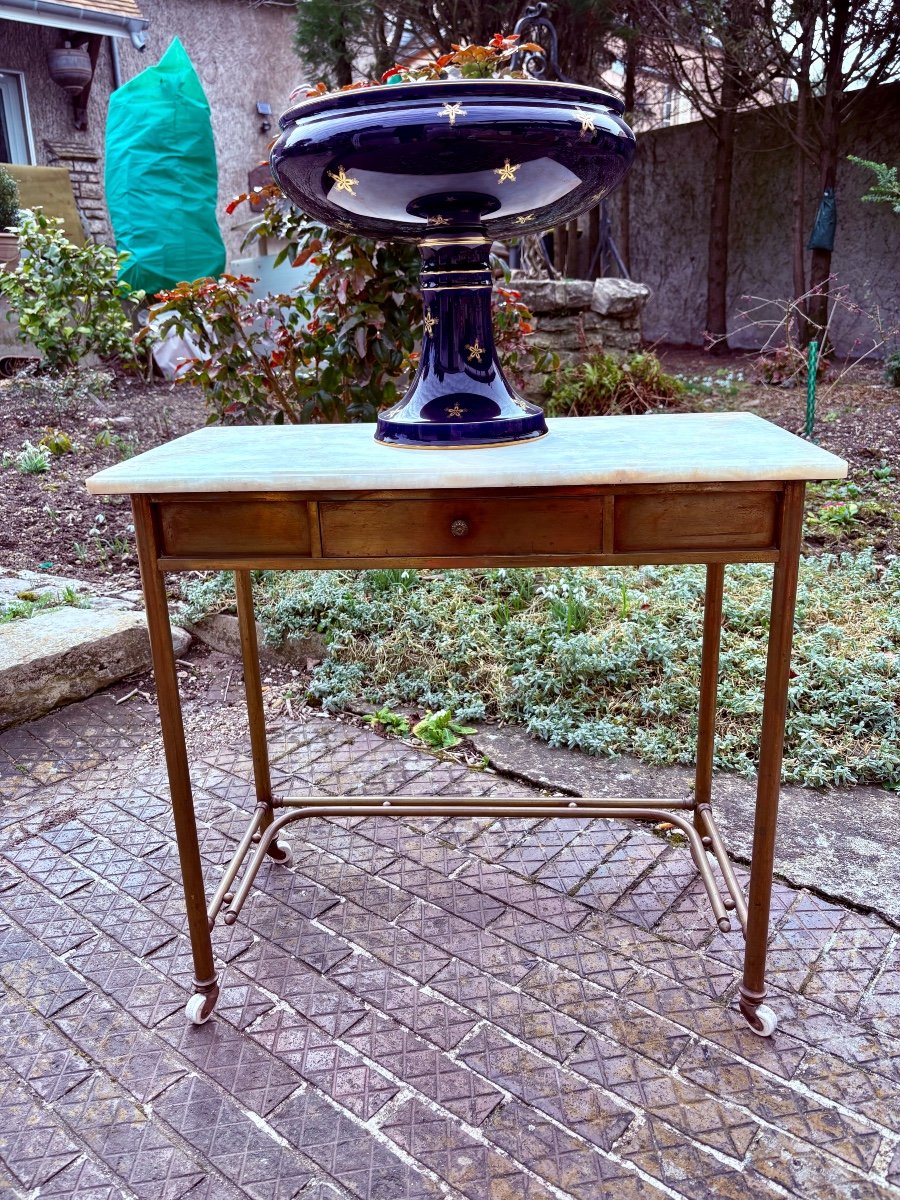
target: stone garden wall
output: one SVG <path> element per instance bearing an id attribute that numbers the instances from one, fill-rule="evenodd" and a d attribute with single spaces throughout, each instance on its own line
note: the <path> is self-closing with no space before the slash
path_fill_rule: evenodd
<path id="1" fill-rule="evenodd" d="M 643 313 L 644 340 L 702 345 L 704 329 L 709 203 L 713 163 L 713 136 L 700 121 L 641 134 L 631 180 L 632 228 L 631 275 L 649 284 L 652 294 Z M 745 294 L 775 300 L 791 296 L 791 221 L 793 148 L 786 131 L 775 123 L 771 114 L 754 110 L 739 115 L 731 219 L 729 310 L 731 329 L 737 330 Z M 900 217 L 887 205 L 860 202 L 874 176 L 843 159 L 839 167 L 837 188 L 838 226 L 832 268 L 838 283 L 847 285 L 854 300 L 866 311 L 877 306 L 900 322 Z M 894 165 L 900 160 L 900 87 L 900 83 L 881 86 L 870 101 L 849 116 L 843 128 L 841 152 Z M 860 315 L 838 314 L 832 331 L 839 353 L 849 354 L 872 346 L 872 324 Z M 820 195 L 815 170 L 809 172 L 805 228 L 811 229 Z M 759 348 L 765 335 L 755 328 L 735 332 L 730 340 L 735 347 Z M 618 226 L 615 196 L 610 202 L 614 236 Z"/>
<path id="2" fill-rule="evenodd" d="M 535 330 L 529 341 L 536 348 L 555 351 L 562 367 L 575 365 L 590 354 L 602 351 L 625 355 L 639 349 L 641 342 L 641 311 L 650 296 L 650 289 L 643 284 L 614 278 L 598 279 L 594 281 L 566 279 L 554 280 L 534 280 L 521 277 L 518 272 L 512 272 L 510 283 L 533 314 Z M 530 393 L 537 387 L 536 383 L 527 387 Z"/>
<path id="3" fill-rule="evenodd" d="M 574 365 L 588 355 L 601 350 L 628 353 L 638 349 L 641 341 L 641 311 L 651 292 L 644 284 L 619 279 L 573 280 L 528 280 L 513 272 L 509 286 L 520 292 L 523 301 L 535 316 L 535 332 L 529 341 L 533 346 L 557 352 L 562 366 Z"/>

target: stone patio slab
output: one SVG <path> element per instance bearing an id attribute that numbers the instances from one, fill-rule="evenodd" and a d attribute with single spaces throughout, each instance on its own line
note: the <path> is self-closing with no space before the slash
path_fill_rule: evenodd
<path id="1" fill-rule="evenodd" d="M 38 717 L 61 705 L 85 698 L 127 676 L 146 670 L 150 663 L 149 639 L 143 613 L 130 610 L 63 607 L 0 625 L 0 728 Z M 190 642 L 190 634 L 176 628 L 172 635 L 176 655 L 183 654 Z"/>
<path id="2" fill-rule="evenodd" d="M 891 920 L 900 922 L 900 826 L 897 793 L 868 785 L 841 789 L 815 789 L 786 785 L 782 786 L 775 872 L 796 887 L 806 887 L 877 913 Z M 676 797 L 689 795 L 694 784 L 693 770 L 680 767 L 655 767 L 625 755 L 615 759 L 593 758 L 576 751 L 546 745 L 518 726 L 482 726 L 473 740 L 494 768 L 535 785 L 582 796 Z M 713 795 L 717 821 L 735 858 L 749 863 L 752 841 L 756 781 L 717 771 L 713 778 Z"/>
<path id="3" fill-rule="evenodd" d="M 117 706 L 102 693 L 51 716 L 0 734 L 7 812 L 0 820 L 0 1194 L 13 1200 L 78 1197 L 90 1200 L 558 1200 L 900 1200 L 900 1040 L 896 1033 L 900 935 L 895 924 L 781 881 L 773 893 L 771 1001 L 782 1021 L 772 1040 L 755 1038 L 735 1010 L 741 936 L 717 931 L 685 849 L 625 821 L 374 818 L 296 823 L 287 830 L 296 866 L 267 866 L 238 924 L 213 931 L 223 988 L 215 1017 L 201 1028 L 184 1024 L 192 968 L 153 705 Z M 310 716 L 273 729 L 281 770 L 314 773 L 326 794 L 348 779 L 392 779 L 396 792 L 535 790 L 445 761 L 328 717 Z M 209 886 L 253 802 L 251 757 L 244 733 L 227 742 L 202 708 L 187 706 L 186 719 L 197 766 L 197 819 Z"/>

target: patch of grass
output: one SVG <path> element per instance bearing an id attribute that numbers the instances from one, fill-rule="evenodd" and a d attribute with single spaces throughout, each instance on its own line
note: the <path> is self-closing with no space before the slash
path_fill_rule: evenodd
<path id="1" fill-rule="evenodd" d="M 632 753 L 653 764 L 693 762 L 705 573 L 701 567 L 628 569 L 557 569 L 545 571 L 416 572 L 395 584 L 369 573 L 260 573 L 257 579 L 258 614 L 271 643 L 320 631 L 327 639 L 330 654 L 313 672 L 309 689 L 328 709 L 342 709 L 362 699 L 379 707 L 410 706 L 451 714 L 459 722 L 490 717 L 520 723 L 551 744 L 605 755 Z M 900 558 L 879 565 L 870 551 L 853 556 L 823 555 L 803 561 L 786 735 L 785 779 L 814 786 L 870 782 L 900 786 Z M 771 567 L 744 564 L 727 568 L 716 766 L 749 775 L 755 769 L 763 691 Z M 231 604 L 233 582 L 226 574 L 189 584 L 190 619 Z"/>
<path id="2" fill-rule="evenodd" d="M 45 611 L 67 606 L 80 608 L 89 607 L 88 602 L 72 588 L 67 586 L 60 593 L 50 592 L 38 593 L 27 591 L 20 592 L 15 599 L 9 602 L 0 601 L 0 625 L 7 624 L 17 620 L 27 619 Z"/>
<path id="3" fill-rule="evenodd" d="M 742 391 L 746 383 L 745 375 L 742 370 L 719 368 L 712 373 L 701 376 L 687 376 L 679 373 L 673 377 L 682 384 L 685 395 L 689 396 L 712 397 L 718 400 L 727 397 L 735 397 Z"/>
<path id="4" fill-rule="evenodd" d="M 42 474 L 48 472 L 50 468 L 50 451 L 42 445 L 35 445 L 26 440 L 23 444 L 21 450 L 15 453 L 8 452 L 4 453 L 2 466 L 7 467 L 13 466 L 20 474 Z"/>
<path id="5" fill-rule="evenodd" d="M 900 538 L 900 480 L 891 466 L 883 463 L 879 467 L 855 471 L 852 478 L 809 485 L 805 520 L 809 538 L 832 549 L 861 549 L 884 541 L 893 542 Z"/>

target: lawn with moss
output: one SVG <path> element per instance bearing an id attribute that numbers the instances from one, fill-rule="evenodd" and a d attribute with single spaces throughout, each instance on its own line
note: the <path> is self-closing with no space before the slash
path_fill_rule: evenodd
<path id="1" fill-rule="evenodd" d="M 491 719 L 520 723 L 551 744 L 603 755 L 631 753 L 653 764 L 691 763 L 695 738 L 705 572 L 701 566 L 591 569 L 257 573 L 257 611 L 270 643 L 318 632 L 325 636 L 330 652 L 305 681 L 310 694 L 331 710 L 365 701 L 379 707 L 408 706 L 451 711 L 458 720 Z M 868 551 L 855 555 L 809 557 L 802 562 L 785 749 L 785 780 L 813 785 L 869 783 L 900 787 L 900 560 L 881 563 Z M 726 569 L 716 766 L 749 775 L 755 769 L 763 691 L 771 566 L 743 565 Z M 232 578 L 219 575 L 194 583 L 189 591 L 190 617 L 231 606 Z"/>

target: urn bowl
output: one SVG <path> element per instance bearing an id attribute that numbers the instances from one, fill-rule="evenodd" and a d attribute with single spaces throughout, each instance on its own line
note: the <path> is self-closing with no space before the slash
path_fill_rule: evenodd
<path id="1" fill-rule="evenodd" d="M 531 440 L 547 433 L 542 408 L 519 395 L 506 379 L 495 352 L 491 316 L 491 246 L 494 240 L 536 233 L 576 217 L 602 200 L 621 180 L 634 159 L 635 137 L 621 118 L 622 103 L 594 88 L 528 79 L 453 79 L 359 89 L 301 100 L 285 113 L 271 159 L 273 174 L 286 195 L 308 214 L 326 225 L 374 239 L 419 242 L 422 258 L 423 339 L 417 374 L 403 400 L 378 416 L 376 439 L 387 444 L 416 448 L 479 447 Z"/>
<path id="2" fill-rule="evenodd" d="M 525 79 L 457 79 L 366 88 L 300 100 L 280 118 L 281 134 L 270 156 L 273 172 L 284 192 L 309 214 L 329 225 L 374 238 L 419 241 L 432 229 L 473 219 L 482 223 L 489 238 L 496 239 L 540 231 L 569 220 L 596 204 L 618 184 L 633 162 L 635 136 L 621 118 L 622 102 L 596 89 L 574 84 Z"/>

